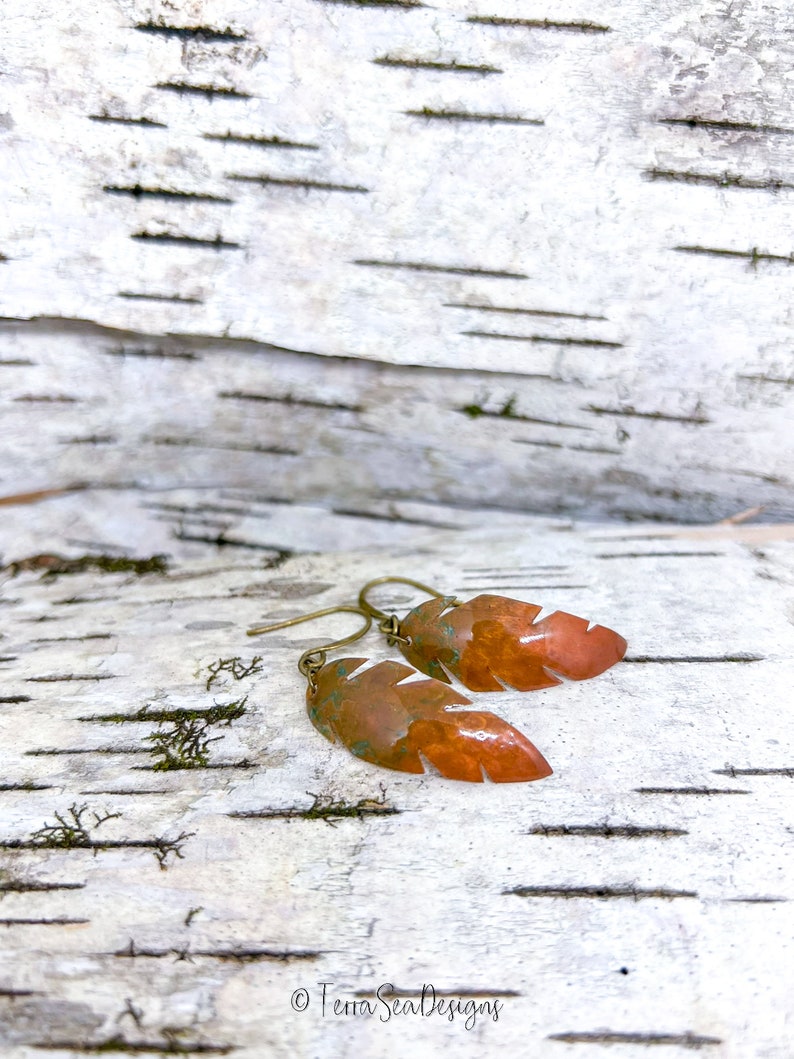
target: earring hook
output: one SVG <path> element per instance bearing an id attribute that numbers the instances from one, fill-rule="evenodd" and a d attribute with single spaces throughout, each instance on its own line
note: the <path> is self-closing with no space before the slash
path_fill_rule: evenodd
<path id="1" fill-rule="evenodd" d="M 370 581 L 361 589 L 358 600 L 360 609 L 378 621 L 389 619 L 389 615 L 375 607 L 367 600 L 366 595 L 373 588 L 384 583 L 402 583 L 418 589 L 436 598 L 445 598 L 445 594 L 413 579 L 391 576 L 383 576 Z M 452 605 L 459 605 L 461 601 L 455 600 Z"/>
<path id="2" fill-rule="evenodd" d="M 314 619 L 341 612 L 355 613 L 364 618 L 367 622 L 361 629 L 346 637 L 310 649 L 303 653 L 298 662 L 298 669 L 307 679 L 312 690 L 316 687 L 315 678 L 316 674 L 325 663 L 327 651 L 347 646 L 361 638 L 370 630 L 372 622 L 372 615 L 363 609 L 355 606 L 340 605 L 323 609 L 303 616 L 264 626 L 258 626 L 246 631 L 248 636 L 258 635 L 297 625 Z"/>

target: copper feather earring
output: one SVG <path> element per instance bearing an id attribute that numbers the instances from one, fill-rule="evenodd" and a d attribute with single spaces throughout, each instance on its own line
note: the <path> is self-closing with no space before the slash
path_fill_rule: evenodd
<path id="1" fill-rule="evenodd" d="M 307 680 L 307 711 L 314 726 L 332 743 L 342 742 L 354 755 L 375 765 L 417 774 L 425 772 L 423 758 L 447 778 L 482 783 L 484 776 L 494 782 L 517 782 L 537 780 L 553 772 L 541 753 L 518 730 L 488 711 L 453 709 L 471 705 L 470 700 L 436 679 L 406 680 L 417 672 L 397 661 L 383 661 L 362 671 L 366 658 L 345 658 L 329 662 L 326 653 L 351 643 L 364 636 L 371 626 L 372 616 L 356 607 L 340 606 L 318 611 L 312 614 L 249 630 L 248 635 L 267 633 L 339 611 L 359 614 L 367 621 L 360 630 L 350 636 L 304 651 L 297 666 Z"/>
<path id="2" fill-rule="evenodd" d="M 359 595 L 359 606 L 376 620 L 390 643 L 396 644 L 409 662 L 433 678 L 449 683 L 451 673 L 472 691 L 503 691 L 507 685 L 521 691 L 544 689 L 561 683 L 560 677 L 578 681 L 597 676 L 623 658 L 627 645 L 624 638 L 612 630 L 563 611 L 556 611 L 539 621 L 535 620 L 543 607 L 501 596 L 484 594 L 463 603 L 411 579 L 399 577 L 380 577 L 366 584 Z M 402 620 L 369 604 L 367 594 L 377 585 L 394 582 L 411 585 L 435 597 L 413 609 Z"/>

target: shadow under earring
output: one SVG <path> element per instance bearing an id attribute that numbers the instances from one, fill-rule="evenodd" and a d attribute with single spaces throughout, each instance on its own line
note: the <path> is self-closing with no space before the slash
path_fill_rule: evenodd
<path id="1" fill-rule="evenodd" d="M 553 770 L 533 744 L 515 728 L 490 712 L 453 708 L 472 705 L 470 700 L 436 679 L 407 680 L 417 675 L 414 669 L 395 661 L 383 661 L 361 672 L 367 658 L 345 658 L 329 662 L 326 652 L 345 646 L 364 636 L 371 626 L 371 616 L 359 608 L 344 606 L 325 609 L 305 616 L 249 630 L 248 635 L 258 635 L 338 612 L 356 613 L 367 619 L 364 627 L 352 635 L 303 652 L 297 666 L 307 680 L 307 711 L 314 726 L 332 743 L 341 742 L 356 756 L 378 766 L 419 774 L 425 772 L 424 759 L 447 778 L 482 783 L 485 777 L 495 782 L 526 782 L 549 776 Z"/>
<path id="2" fill-rule="evenodd" d="M 623 658 L 627 647 L 625 639 L 613 630 L 559 610 L 536 622 L 543 607 L 502 596 L 482 594 L 464 603 L 408 578 L 386 576 L 371 581 L 360 591 L 359 606 L 378 621 L 390 644 L 396 644 L 409 662 L 426 674 L 449 684 L 451 674 L 473 691 L 505 691 L 505 684 L 521 691 L 537 690 L 561 684 L 560 677 L 578 681 L 597 676 Z M 369 604 L 366 594 L 377 585 L 394 582 L 413 586 L 435 597 L 413 609 L 402 620 Z"/>

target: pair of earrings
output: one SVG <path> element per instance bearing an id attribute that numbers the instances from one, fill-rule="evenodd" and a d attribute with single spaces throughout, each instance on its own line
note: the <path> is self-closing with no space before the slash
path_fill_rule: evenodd
<path id="1" fill-rule="evenodd" d="M 599 675 L 622 658 L 628 644 L 616 632 L 559 610 L 536 622 L 542 607 L 501 596 L 482 594 L 464 603 L 411 579 L 387 576 L 370 581 L 361 591 L 357 606 L 340 606 L 248 631 L 252 637 L 337 612 L 357 613 L 365 619 L 365 626 L 350 636 L 304 652 L 297 666 L 308 682 L 307 709 L 313 724 L 331 742 L 341 741 L 355 755 L 374 764 L 411 773 L 424 773 L 423 757 L 447 778 L 482 783 L 484 772 L 492 782 L 532 781 L 550 775 L 553 771 L 537 748 L 518 730 L 491 712 L 455 709 L 473 703 L 450 687 L 450 673 L 472 691 L 504 692 L 506 684 L 522 692 L 546 688 L 562 683 L 556 674 L 578 681 Z M 348 658 L 327 662 L 327 652 L 353 643 L 368 632 L 374 619 L 390 645 L 397 645 L 406 659 L 430 679 L 405 681 L 417 671 L 396 661 L 384 661 L 358 674 L 366 658 Z M 366 598 L 370 590 L 381 584 L 398 582 L 417 588 L 433 597 L 401 619 L 375 608 Z"/>

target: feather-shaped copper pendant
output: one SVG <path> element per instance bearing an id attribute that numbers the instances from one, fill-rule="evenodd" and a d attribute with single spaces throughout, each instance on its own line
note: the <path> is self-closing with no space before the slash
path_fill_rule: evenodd
<path id="1" fill-rule="evenodd" d="M 588 620 L 561 611 L 554 612 L 539 622 L 534 621 L 542 607 L 497 595 L 480 595 L 467 602 L 453 607 L 454 597 L 431 599 L 412 610 L 400 623 L 400 650 L 413 666 L 432 677 L 448 683 L 450 673 L 473 691 L 503 691 L 505 684 L 522 691 L 542 689 L 561 683 L 559 675 L 575 681 L 597 676 L 623 658 L 627 645 L 625 639 L 612 630 L 598 625 L 588 628 Z"/>
<path id="2" fill-rule="evenodd" d="M 430 679 L 401 683 L 415 672 L 399 662 L 383 661 L 364 672 L 354 675 L 367 659 L 350 657 L 325 664 L 316 674 L 307 694 L 307 709 L 313 724 L 327 739 L 344 743 L 353 754 L 374 764 L 411 773 L 424 773 L 423 757 L 447 778 L 482 783 L 485 774 L 493 782 L 517 782 L 541 779 L 553 772 L 541 753 L 518 730 L 488 711 L 451 709 L 463 705 L 471 705 L 470 700 L 436 680 Z"/>

